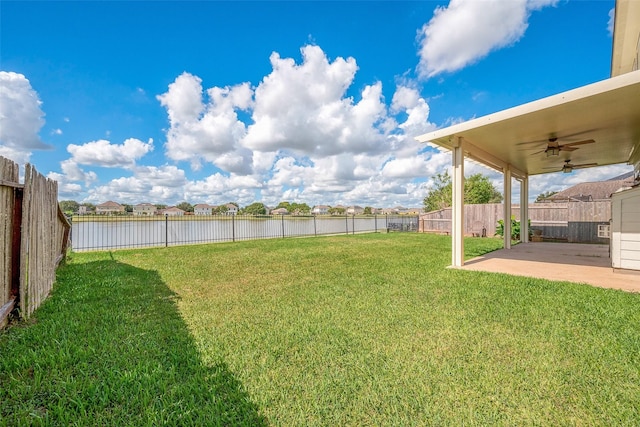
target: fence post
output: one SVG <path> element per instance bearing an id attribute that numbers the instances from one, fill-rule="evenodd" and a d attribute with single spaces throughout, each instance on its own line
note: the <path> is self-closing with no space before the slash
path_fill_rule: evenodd
<path id="1" fill-rule="evenodd" d="M 355 234 L 355 212 L 352 217 L 352 234 Z"/>
<path id="2" fill-rule="evenodd" d="M 375 223 L 374 227 L 376 234 L 377 232 L 377 214 L 374 214 L 374 225 Z"/>
<path id="3" fill-rule="evenodd" d="M 165 213 L 165 247 L 168 247 L 168 213 Z"/>
<path id="4" fill-rule="evenodd" d="M 281 215 L 282 232 L 282 237 L 285 238 L 285 230 L 284 219 L 284 215 Z"/>
<path id="5" fill-rule="evenodd" d="M 235 215 L 232 214 L 232 241 L 235 242 Z"/>
<path id="6" fill-rule="evenodd" d="M 317 236 L 317 228 L 316 219 L 316 215 L 313 216 L 314 222 L 314 236 Z"/>
<path id="7" fill-rule="evenodd" d="M 348 214 L 345 214 L 345 231 L 348 236 Z"/>

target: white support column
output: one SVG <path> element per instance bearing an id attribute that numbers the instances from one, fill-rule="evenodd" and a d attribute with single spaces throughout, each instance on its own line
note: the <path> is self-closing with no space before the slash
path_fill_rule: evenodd
<path id="1" fill-rule="evenodd" d="M 511 173 L 510 166 L 507 164 L 503 170 L 504 186 L 504 237 L 503 235 L 504 247 L 506 249 L 511 249 Z"/>
<path id="2" fill-rule="evenodd" d="M 463 139 L 459 137 L 453 149 L 452 211 L 452 267 L 460 267 L 464 265 L 464 244 L 463 240 L 464 230 L 464 162 Z"/>
<path id="3" fill-rule="evenodd" d="M 529 243 L 529 228 L 528 221 L 529 223 L 528 202 L 528 176 L 526 176 L 519 182 L 521 183 L 520 196 L 520 218 L 521 242 L 525 243 Z"/>

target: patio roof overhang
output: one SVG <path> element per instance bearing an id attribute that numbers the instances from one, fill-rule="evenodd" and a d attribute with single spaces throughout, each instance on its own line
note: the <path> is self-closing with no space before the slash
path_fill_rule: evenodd
<path id="1" fill-rule="evenodd" d="M 599 166 L 629 162 L 634 163 L 640 160 L 640 70 L 638 70 L 562 93 L 428 133 L 415 138 L 420 142 L 429 143 L 452 151 L 461 137 L 464 142 L 464 155 L 502 172 L 506 165 L 510 165 L 514 176 L 526 176 L 560 171 L 565 160 L 571 160 L 571 164 L 584 164 L 595 163 Z M 575 151 L 560 151 L 559 155 L 548 157 L 545 151 L 549 138 L 557 138 L 560 144 L 593 139 L 595 143 L 577 146 Z"/>
<path id="2" fill-rule="evenodd" d="M 521 233 L 523 242 L 528 242 L 528 176 L 561 171 L 566 161 L 574 165 L 594 164 L 598 166 L 623 163 L 640 164 L 640 70 L 638 70 L 552 96 L 422 135 L 416 138 L 419 142 L 430 143 L 438 147 L 452 151 L 453 165 L 452 238 L 452 266 L 461 267 L 464 263 L 463 233 L 464 219 L 464 157 L 469 158 L 504 173 L 504 218 L 511 218 L 511 177 L 521 181 Z M 564 149 L 550 156 L 546 151 L 551 138 L 557 138 L 557 143 L 561 145 L 573 142 L 591 140 L 595 142 Z M 504 247 L 511 248 L 510 221 L 504 221 Z"/>

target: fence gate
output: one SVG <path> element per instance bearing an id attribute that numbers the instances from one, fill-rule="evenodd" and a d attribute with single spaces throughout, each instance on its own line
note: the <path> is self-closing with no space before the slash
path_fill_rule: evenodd
<path id="1" fill-rule="evenodd" d="M 419 217 L 410 215 L 398 215 L 396 216 L 391 216 L 387 218 L 387 231 L 404 232 L 418 232 L 418 223 Z"/>

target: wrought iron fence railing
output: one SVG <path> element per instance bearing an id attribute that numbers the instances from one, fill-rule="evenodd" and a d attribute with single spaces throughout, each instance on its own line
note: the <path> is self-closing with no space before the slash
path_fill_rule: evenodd
<path id="1" fill-rule="evenodd" d="M 230 242 L 248 240 L 374 232 L 403 231 L 418 232 L 418 216 L 410 215 L 351 215 L 333 216 L 329 215 L 313 216 L 264 215 L 150 216 L 127 216 L 77 215 L 72 218 L 71 242 L 73 250 L 80 251 L 121 249 L 126 248 L 169 246 L 219 242 Z"/>

